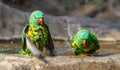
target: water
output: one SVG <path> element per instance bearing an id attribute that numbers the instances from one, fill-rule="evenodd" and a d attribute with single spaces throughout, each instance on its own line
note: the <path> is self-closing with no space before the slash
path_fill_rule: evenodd
<path id="1" fill-rule="evenodd" d="M 96 52 L 99 52 L 99 54 L 105 56 L 103 55 L 108 56 L 106 55 L 120 54 L 120 46 L 116 44 L 111 42 L 112 43 L 108 42 L 109 43 L 103 42 L 98 43 L 100 44 L 100 49 Z M 23 47 L 20 46 L 22 46 L 20 41 L 15 42 L 11 41 L 3 42 L 5 41 L 1 42 L 0 43 L 0 52 L 3 53 L 18 54 L 19 50 Z M 62 55 L 60 56 L 64 55 L 65 56 L 74 55 L 74 53 L 72 52 L 74 52 L 72 48 L 70 46 L 69 42 L 65 41 L 54 41 L 55 50 L 57 54 L 58 55 Z"/>
<path id="2" fill-rule="evenodd" d="M 20 51 L 21 46 L 21 42 L 16 42 L 9 41 L 5 42 L 0 42 L 0 52 L 3 53 L 10 53 L 14 54 L 18 53 L 19 49 Z"/>

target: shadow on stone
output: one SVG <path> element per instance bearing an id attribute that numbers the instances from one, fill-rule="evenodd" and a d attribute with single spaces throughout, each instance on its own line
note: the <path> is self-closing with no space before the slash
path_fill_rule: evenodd
<path id="1" fill-rule="evenodd" d="M 96 57 L 102 57 L 114 55 L 116 53 L 104 53 L 106 54 L 101 54 L 93 55 Z"/>

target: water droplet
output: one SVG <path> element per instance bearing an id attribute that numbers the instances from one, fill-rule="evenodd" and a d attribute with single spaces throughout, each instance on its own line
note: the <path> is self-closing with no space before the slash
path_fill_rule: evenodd
<path id="1" fill-rule="evenodd" d="M 11 41 L 10 44 L 13 44 L 13 41 Z"/>

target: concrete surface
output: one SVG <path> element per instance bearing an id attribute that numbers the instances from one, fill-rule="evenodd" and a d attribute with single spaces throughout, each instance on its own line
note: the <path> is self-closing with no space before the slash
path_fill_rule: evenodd
<path id="1" fill-rule="evenodd" d="M 23 58 L 23 56 L 13 55 L 4 54 L 0 54 L 0 69 L 3 70 L 119 70 L 120 68 L 120 55 L 113 55 L 103 56 L 105 57 L 101 56 L 97 56 L 95 57 L 89 56 L 91 57 L 86 57 L 82 56 L 84 57 L 68 56 L 61 56 L 51 57 L 47 57 L 40 59 L 39 59 L 35 57 L 24 56 Z"/>

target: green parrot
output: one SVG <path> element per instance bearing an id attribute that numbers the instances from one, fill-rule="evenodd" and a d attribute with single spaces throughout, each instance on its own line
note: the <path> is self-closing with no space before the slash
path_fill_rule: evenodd
<path id="1" fill-rule="evenodd" d="M 97 49 L 98 51 L 99 47 L 100 49 L 98 41 L 95 35 L 90 32 L 89 30 L 85 29 L 81 29 L 74 35 L 73 36 L 70 40 L 70 43 L 73 49 L 74 49 L 74 53 L 77 55 L 80 54 L 84 54 L 91 55 L 96 52 Z"/>
<path id="2" fill-rule="evenodd" d="M 44 13 L 38 10 L 34 11 L 33 11 L 30 16 L 29 19 L 29 24 L 27 24 L 24 28 L 22 32 L 22 49 L 18 52 L 23 55 L 28 55 L 39 56 L 37 57 L 41 56 L 41 54 L 43 50 L 43 48 L 48 49 L 46 50 L 50 52 L 48 53 L 52 56 L 56 55 L 55 54 L 53 42 L 50 34 L 48 26 L 45 24 L 44 19 Z"/>

